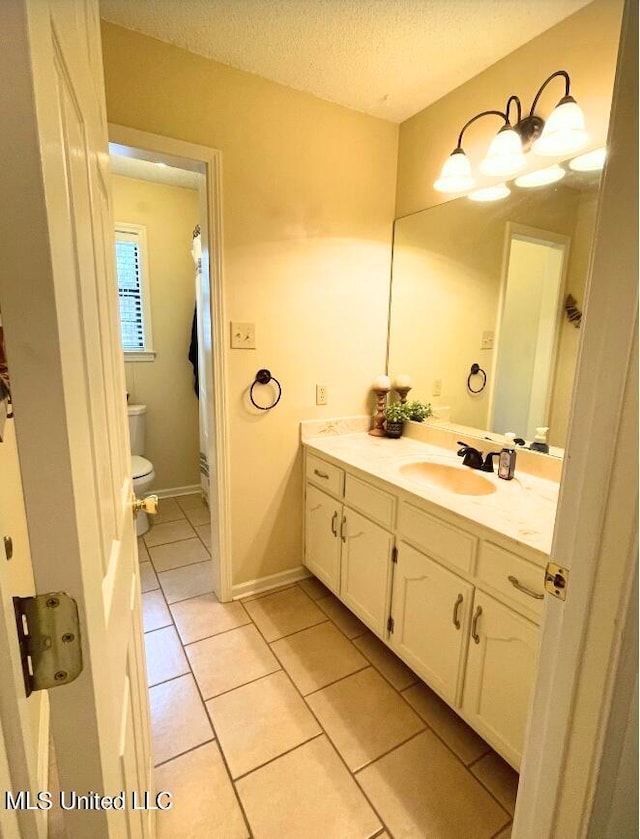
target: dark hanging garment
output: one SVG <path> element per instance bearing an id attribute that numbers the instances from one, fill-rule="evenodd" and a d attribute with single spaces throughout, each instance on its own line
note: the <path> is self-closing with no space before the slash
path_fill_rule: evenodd
<path id="1" fill-rule="evenodd" d="M 191 330 L 191 339 L 188 356 L 189 360 L 193 367 L 194 375 L 194 390 L 197 397 L 199 398 L 199 381 L 198 358 L 197 316 L 197 305 L 195 306 Z"/>

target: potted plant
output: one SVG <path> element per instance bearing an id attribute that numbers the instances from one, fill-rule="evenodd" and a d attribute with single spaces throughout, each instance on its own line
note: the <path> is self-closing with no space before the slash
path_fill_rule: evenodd
<path id="1" fill-rule="evenodd" d="M 397 438 L 401 437 L 404 423 L 408 418 L 407 410 L 405 405 L 399 402 L 393 402 L 386 406 L 385 410 L 386 426 L 386 434 L 388 437 Z"/>
<path id="2" fill-rule="evenodd" d="M 418 422 L 422 422 L 433 414 L 430 403 L 422 403 L 418 401 L 414 401 L 406 403 L 405 407 L 407 415 L 407 419 Z"/>

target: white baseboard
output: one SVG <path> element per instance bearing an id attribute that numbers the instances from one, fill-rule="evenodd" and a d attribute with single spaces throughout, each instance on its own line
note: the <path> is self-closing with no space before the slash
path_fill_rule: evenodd
<path id="1" fill-rule="evenodd" d="M 237 599 L 264 592 L 286 585 L 291 584 L 311 576 L 309 571 L 304 566 L 300 565 L 298 567 L 235 585 L 232 588 L 232 599 Z"/>
<path id="2" fill-rule="evenodd" d="M 170 497 L 202 493 L 202 488 L 200 484 L 164 489 L 153 489 L 149 492 L 156 495 L 160 498 L 166 498 Z"/>

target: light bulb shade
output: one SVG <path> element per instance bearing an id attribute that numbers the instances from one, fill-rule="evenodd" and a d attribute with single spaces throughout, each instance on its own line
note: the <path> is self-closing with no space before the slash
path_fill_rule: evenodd
<path id="1" fill-rule="evenodd" d="M 555 164 L 544 169 L 528 173 L 515 179 L 516 186 L 523 188 L 533 188 L 548 185 L 556 182 L 560 180 L 565 176 L 566 172 L 561 166 Z"/>
<path id="2" fill-rule="evenodd" d="M 585 129 L 584 115 L 572 96 L 566 96 L 558 104 L 549 117 L 540 136 L 533 144 L 532 149 L 537 154 L 545 156 L 554 156 L 570 154 L 584 147 L 588 140 L 588 135 Z"/>
<path id="3" fill-rule="evenodd" d="M 479 202 L 489 202 L 503 199 L 509 196 L 512 191 L 503 183 L 477 190 L 469 194 L 468 199 Z"/>
<path id="4" fill-rule="evenodd" d="M 573 159 L 569 162 L 569 166 L 572 170 L 580 172 L 586 172 L 597 171 L 603 168 L 606 158 L 606 148 L 603 147 L 581 155 Z"/>
<path id="5" fill-rule="evenodd" d="M 462 148 L 456 148 L 452 154 L 448 157 L 444 164 L 439 178 L 435 181 L 434 188 L 439 191 L 447 193 L 464 192 L 472 188 L 475 182 L 472 176 L 470 162 Z"/>
<path id="6" fill-rule="evenodd" d="M 486 156 L 480 166 L 481 171 L 486 175 L 511 176 L 525 167 L 525 158 L 523 153 L 521 137 L 511 126 L 504 126 L 493 139 L 490 145 Z"/>

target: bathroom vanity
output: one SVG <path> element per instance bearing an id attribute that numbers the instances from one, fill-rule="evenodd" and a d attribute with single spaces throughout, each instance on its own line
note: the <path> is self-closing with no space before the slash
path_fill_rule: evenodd
<path id="1" fill-rule="evenodd" d="M 535 672 L 540 623 L 544 604 L 544 572 L 550 549 L 557 498 L 557 483 L 519 473 L 512 482 L 462 467 L 455 452 L 413 440 L 376 438 L 363 433 L 310 438 L 304 442 L 305 496 L 305 566 L 514 767 L 518 770 Z"/>

